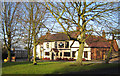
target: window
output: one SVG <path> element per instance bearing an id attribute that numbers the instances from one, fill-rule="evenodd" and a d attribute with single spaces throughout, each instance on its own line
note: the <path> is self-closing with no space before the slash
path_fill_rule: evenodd
<path id="1" fill-rule="evenodd" d="M 100 56 L 100 51 L 97 51 L 97 56 Z"/>
<path id="2" fill-rule="evenodd" d="M 55 42 L 55 48 L 57 48 L 57 42 Z"/>
<path id="3" fill-rule="evenodd" d="M 60 52 L 60 56 L 62 56 L 62 52 Z"/>
<path id="4" fill-rule="evenodd" d="M 47 42 L 46 47 L 47 48 L 49 48 L 49 42 Z"/>
<path id="5" fill-rule="evenodd" d="M 72 57 L 75 57 L 76 51 L 73 51 L 72 53 Z"/>
<path id="6" fill-rule="evenodd" d="M 70 56 L 70 52 L 64 52 L 64 56 Z"/>
<path id="7" fill-rule="evenodd" d="M 60 48 L 64 48 L 64 43 L 60 42 L 59 47 Z"/>
<path id="8" fill-rule="evenodd" d="M 86 51 L 84 51 L 84 58 L 88 58 L 88 52 Z"/>
<path id="9" fill-rule="evenodd" d="M 69 42 L 65 42 L 65 48 L 69 48 Z"/>
<path id="10" fill-rule="evenodd" d="M 100 51 L 98 49 L 96 52 L 97 55 L 97 59 L 100 59 Z"/>
<path id="11" fill-rule="evenodd" d="M 44 52 L 46 53 L 44 54 L 49 56 L 49 52 Z"/>

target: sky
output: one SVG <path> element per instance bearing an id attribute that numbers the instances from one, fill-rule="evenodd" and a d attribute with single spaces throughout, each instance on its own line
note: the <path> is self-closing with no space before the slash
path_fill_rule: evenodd
<path id="1" fill-rule="evenodd" d="M 55 24 L 56 26 L 60 25 L 57 23 L 56 23 Z M 48 23 L 48 25 L 51 24 L 52 27 L 52 24 L 51 23 Z M 120 41 L 117 42 L 120 44 Z M 60 28 L 59 30 L 61 30 Z M 57 27 L 57 28 L 58 28 L 59 27 Z M 97 28 L 97 27 L 96 26 L 96 28 Z M 120 45 L 119 44 L 119 46 L 120 46 Z"/>
<path id="2" fill-rule="evenodd" d="M 0 1 L 11 2 L 45 2 L 43 1 L 52 2 L 50 1 L 54 2 L 52 1 L 57 2 L 61 2 L 61 1 L 65 2 L 76 1 L 80 1 L 80 0 L 2 0 Z M 98 2 L 105 2 L 103 1 L 110 2 L 116 2 L 120 1 L 120 0 L 86 0 L 86 1 L 98 1 L 96 2 L 100 1 Z M 85 1 L 85 0 L 82 0 L 81 1 Z"/>
<path id="3" fill-rule="evenodd" d="M 120 48 L 120 40 L 117 40 L 118 47 Z"/>

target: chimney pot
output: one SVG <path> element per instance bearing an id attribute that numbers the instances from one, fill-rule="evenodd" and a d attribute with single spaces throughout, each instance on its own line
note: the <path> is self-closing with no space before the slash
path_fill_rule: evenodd
<path id="1" fill-rule="evenodd" d="M 47 35 L 51 34 L 49 31 L 45 34 Z"/>
<path id="2" fill-rule="evenodd" d="M 105 31 L 103 29 L 102 36 L 103 37 L 105 38 L 106 36 L 105 35 Z"/>

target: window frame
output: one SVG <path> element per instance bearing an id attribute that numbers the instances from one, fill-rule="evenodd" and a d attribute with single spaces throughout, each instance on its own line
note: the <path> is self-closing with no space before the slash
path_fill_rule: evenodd
<path id="1" fill-rule="evenodd" d="M 69 42 L 67 40 L 65 43 L 65 48 L 69 48 Z"/>
<path id="2" fill-rule="evenodd" d="M 58 44 L 59 48 L 64 48 L 64 44 L 65 43 L 61 42 Z M 59 44 L 63 43 L 62 44 L 62 45 Z M 61 46 L 63 47 L 60 47 Z"/>
<path id="3" fill-rule="evenodd" d="M 84 51 L 84 58 L 88 58 L 88 51 Z"/>
<path id="4" fill-rule="evenodd" d="M 72 51 L 72 57 L 76 57 L 76 54 L 75 56 L 76 52 L 77 51 Z M 73 52 L 74 52 L 74 53 L 73 54 Z"/>
<path id="5" fill-rule="evenodd" d="M 70 53 L 71 52 L 64 52 L 64 56 L 69 57 L 70 57 Z M 65 54 L 65 53 L 69 53 L 69 54 Z"/>
<path id="6" fill-rule="evenodd" d="M 49 42 L 46 43 L 46 48 L 49 48 Z"/>
<path id="7" fill-rule="evenodd" d="M 49 52 L 45 52 L 45 56 L 49 56 L 51 54 Z M 49 54 L 46 54 L 47 53 Z"/>

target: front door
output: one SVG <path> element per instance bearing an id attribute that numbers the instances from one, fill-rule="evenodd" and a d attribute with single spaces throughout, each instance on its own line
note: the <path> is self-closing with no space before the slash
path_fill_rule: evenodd
<path id="1" fill-rule="evenodd" d="M 54 53 L 52 51 L 52 60 L 54 60 Z"/>

